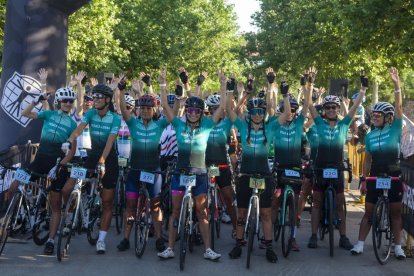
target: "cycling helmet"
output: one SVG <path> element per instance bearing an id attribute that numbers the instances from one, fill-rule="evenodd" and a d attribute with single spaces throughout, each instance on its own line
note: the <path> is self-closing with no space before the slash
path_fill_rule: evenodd
<path id="1" fill-rule="evenodd" d="M 92 90 L 92 94 L 98 93 L 111 98 L 113 97 L 113 93 L 112 89 L 108 86 L 103 84 L 99 84 L 95 86 L 94 86 Z"/>
<path id="2" fill-rule="evenodd" d="M 153 107 L 157 106 L 156 105 L 156 99 L 152 96 L 148 94 L 141 96 L 138 101 L 138 106 Z"/>
<path id="3" fill-rule="evenodd" d="M 332 103 L 337 105 L 340 106 L 340 100 L 338 96 L 332 95 L 328 95 L 324 98 L 323 102 L 323 106 L 325 106 L 327 104 L 332 104 Z"/>
<path id="4" fill-rule="evenodd" d="M 171 94 L 167 95 L 167 98 L 168 104 L 172 104 L 171 105 L 175 103 L 176 97 L 176 95 L 174 94 Z"/>
<path id="5" fill-rule="evenodd" d="M 297 101 L 294 97 L 289 97 L 289 100 L 291 109 L 295 109 L 295 110 L 299 109 L 299 105 Z M 279 106 L 279 109 L 282 114 L 284 111 L 284 103 L 282 100 Z"/>
<path id="6" fill-rule="evenodd" d="M 393 115 L 394 115 L 394 108 L 390 103 L 386 102 L 377 102 L 372 108 L 372 112 L 380 112 L 385 114 L 386 115 L 390 114 Z"/>
<path id="7" fill-rule="evenodd" d="M 247 108 L 249 111 L 253 109 L 258 108 L 266 109 L 266 103 L 264 99 L 253 97 L 255 98 L 250 99 L 247 104 Z"/>
<path id="8" fill-rule="evenodd" d="M 207 98 L 206 103 L 208 107 L 219 106 L 220 104 L 220 95 L 218 95 L 214 94 L 216 95 L 211 95 Z"/>
<path id="9" fill-rule="evenodd" d="M 185 103 L 185 108 L 191 107 L 196 108 L 198 108 L 204 110 L 205 105 L 204 100 L 201 99 L 201 98 L 194 96 L 192 96 L 188 98 Z"/>
<path id="10" fill-rule="evenodd" d="M 59 102 L 64 99 L 70 99 L 75 100 L 76 98 L 76 92 L 70 87 L 63 87 L 65 88 L 61 88 L 56 91 L 54 100 L 54 104 L 57 105 L 58 103 Z"/>
<path id="11" fill-rule="evenodd" d="M 125 98 L 126 104 L 130 105 L 131 106 L 135 106 L 135 102 L 134 98 L 130 95 L 129 94 L 125 94 Z"/>
<path id="12" fill-rule="evenodd" d="M 350 98 L 355 99 L 358 97 L 359 93 L 356 93 Z M 362 104 L 363 103 L 366 101 L 366 97 L 364 96 L 362 100 Z"/>
<path id="13" fill-rule="evenodd" d="M 84 102 L 93 102 L 93 98 L 87 95 L 84 95 Z"/>

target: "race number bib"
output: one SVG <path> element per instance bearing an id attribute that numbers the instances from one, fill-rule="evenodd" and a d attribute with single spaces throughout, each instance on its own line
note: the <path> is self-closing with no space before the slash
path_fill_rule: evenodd
<path id="1" fill-rule="evenodd" d="M 376 183 L 376 189 L 390 189 L 391 187 L 391 179 L 389 178 L 377 178 Z"/>
<path id="2" fill-rule="evenodd" d="M 251 176 L 250 180 L 249 185 L 250 188 L 255 189 L 264 190 L 265 188 L 265 179 L 263 178 L 252 178 Z"/>
<path id="3" fill-rule="evenodd" d="M 214 166 L 210 166 L 212 167 L 209 167 L 208 171 L 208 175 L 211 177 L 215 177 L 220 176 L 220 172 L 218 167 Z"/>
<path id="4" fill-rule="evenodd" d="M 17 169 L 14 176 L 14 179 L 24 184 L 28 184 L 30 180 L 31 175 L 24 170 L 22 169 Z"/>
<path id="5" fill-rule="evenodd" d="M 118 163 L 119 167 L 127 167 L 127 162 L 128 160 L 126 158 L 118 157 Z"/>
<path id="6" fill-rule="evenodd" d="M 297 171 L 293 170 L 285 169 L 285 176 L 290 177 L 300 177 L 300 173 Z"/>
<path id="7" fill-rule="evenodd" d="M 71 171 L 70 178 L 84 180 L 86 179 L 87 170 L 85 168 L 77 167 L 72 167 Z"/>
<path id="8" fill-rule="evenodd" d="M 326 168 L 328 169 L 323 169 L 323 178 L 328 179 L 337 179 L 338 177 L 338 170 L 336 169 Z"/>
<path id="9" fill-rule="evenodd" d="M 150 184 L 154 184 L 155 180 L 155 176 L 154 174 L 143 171 L 141 171 L 140 177 L 140 181 L 143 182 Z"/>
<path id="10" fill-rule="evenodd" d="M 79 152 L 81 158 L 86 158 L 87 156 L 87 151 L 84 149 L 80 149 Z"/>
<path id="11" fill-rule="evenodd" d="M 180 175 L 180 186 L 188 187 L 192 187 L 196 186 L 196 175 L 186 176 L 188 175 Z"/>

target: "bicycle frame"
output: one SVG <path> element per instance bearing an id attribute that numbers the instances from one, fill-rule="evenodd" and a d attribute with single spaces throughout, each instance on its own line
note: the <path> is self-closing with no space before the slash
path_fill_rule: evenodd
<path id="1" fill-rule="evenodd" d="M 250 197 L 248 210 L 247 217 L 247 221 L 250 216 L 251 212 L 251 209 L 254 203 L 256 202 L 256 232 L 259 228 L 259 201 L 258 190 L 256 187 L 253 191 L 252 196 Z M 249 232 L 248 231 L 248 223 L 246 223 L 245 229 L 245 233 Z"/>
<path id="2" fill-rule="evenodd" d="M 193 204 L 194 206 L 192 195 L 191 189 L 192 191 L 192 186 L 187 186 L 186 189 L 181 205 L 181 210 L 184 208 L 183 203 L 186 201 L 183 199 L 187 199 L 188 197 L 188 205 L 189 223 L 190 229 L 193 229 Z M 183 219 L 181 215 L 182 212 L 180 212 L 180 215 L 178 227 L 178 233 L 179 235 L 181 224 Z"/>

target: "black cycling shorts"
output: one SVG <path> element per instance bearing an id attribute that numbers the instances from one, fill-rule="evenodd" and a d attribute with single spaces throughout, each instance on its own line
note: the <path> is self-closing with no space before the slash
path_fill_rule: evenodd
<path id="1" fill-rule="evenodd" d="M 103 188 L 108 189 L 113 189 L 116 187 L 116 183 L 118 178 L 119 172 L 118 158 L 117 155 L 111 152 L 108 156 L 105 161 L 105 173 L 103 179 L 102 177 L 102 182 Z M 98 161 L 101 156 L 102 155 L 90 155 L 87 159 L 85 164 L 85 168 L 90 169 L 96 169 Z"/>
<path id="2" fill-rule="evenodd" d="M 388 192 L 388 198 L 390 203 L 402 202 L 403 194 L 403 184 L 399 181 L 391 181 L 391 188 Z M 371 181 L 367 181 L 367 187 L 366 202 L 371 203 L 375 205 L 378 199 L 383 193 L 383 189 L 376 189 L 376 181 L 369 180 Z M 371 176 L 377 176 L 380 174 L 386 174 L 389 176 L 399 176 L 401 172 L 399 168 L 395 167 L 387 168 L 389 167 L 379 167 L 371 166 Z"/>
<path id="3" fill-rule="evenodd" d="M 249 205 L 249 201 L 252 194 L 252 190 L 249 186 L 250 177 L 246 176 L 242 176 L 237 179 L 236 185 L 236 190 L 237 208 L 243 208 L 247 209 Z M 272 197 L 274 186 L 273 177 L 269 176 L 265 178 L 265 186 L 266 184 L 265 190 L 260 193 L 260 199 L 259 208 L 270 208 L 271 206 Z"/>
<path id="4" fill-rule="evenodd" d="M 231 172 L 229 167 L 225 167 L 227 168 L 220 168 L 219 170 L 221 175 L 216 177 L 216 182 L 220 188 L 231 186 L 231 182 L 232 178 Z"/>
<path id="5" fill-rule="evenodd" d="M 334 183 L 333 187 L 335 188 L 337 194 L 345 193 L 344 192 L 344 172 L 340 170 L 338 172 L 338 179 L 332 180 L 327 179 L 329 180 L 323 178 L 323 172 L 321 171 L 315 172 L 315 176 L 313 186 L 313 191 L 318 192 L 324 192 L 327 187 L 328 187 L 329 181 L 333 181 Z"/>

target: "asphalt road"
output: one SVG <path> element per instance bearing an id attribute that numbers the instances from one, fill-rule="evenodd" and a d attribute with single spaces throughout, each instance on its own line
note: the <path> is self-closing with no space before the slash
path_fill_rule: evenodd
<path id="1" fill-rule="evenodd" d="M 140 260 L 135 256 L 133 250 L 118 253 L 116 246 L 123 237 L 116 234 L 114 227 L 111 228 L 107 238 L 107 253 L 103 255 L 96 255 L 95 248 L 89 245 L 85 233 L 72 239 L 70 251 L 70 256 L 61 262 L 57 261 L 56 256 L 46 256 L 42 254 L 43 248 L 35 245 L 31 239 L 20 243 L 7 243 L 0 261 L 0 275 L 7 275 L 148 275 L 253 275 L 381 275 L 413 275 L 414 260 L 409 258 L 404 261 L 398 261 L 393 256 L 385 266 L 379 265 L 375 258 L 370 235 L 367 240 L 364 253 L 359 256 L 353 256 L 348 252 L 338 247 L 339 233 L 335 231 L 335 257 L 330 257 L 327 239 L 318 242 L 318 249 L 310 249 L 306 247 L 310 232 L 310 213 L 305 212 L 297 237 L 301 252 L 292 252 L 286 259 L 282 256 L 280 243 L 273 244 L 280 260 L 275 264 L 268 263 L 265 258 L 265 252 L 257 247 L 258 243 L 256 240 L 250 270 L 245 269 L 246 253 L 245 247 L 241 258 L 236 260 L 229 259 L 228 254 L 235 242 L 231 238 L 231 227 L 227 225 L 222 225 L 222 237 L 217 241 L 216 248 L 223 255 L 219 262 L 212 262 L 203 259 L 203 246 L 196 246 L 194 252 L 187 255 L 185 270 L 180 273 L 178 254 L 175 259 L 167 260 L 160 260 L 156 255 L 155 240 L 151 239 L 144 255 Z M 348 205 L 347 225 L 348 235 L 352 243 L 356 242 L 359 225 L 363 210 L 361 205 L 354 203 L 355 197 L 348 193 L 347 199 Z"/>

